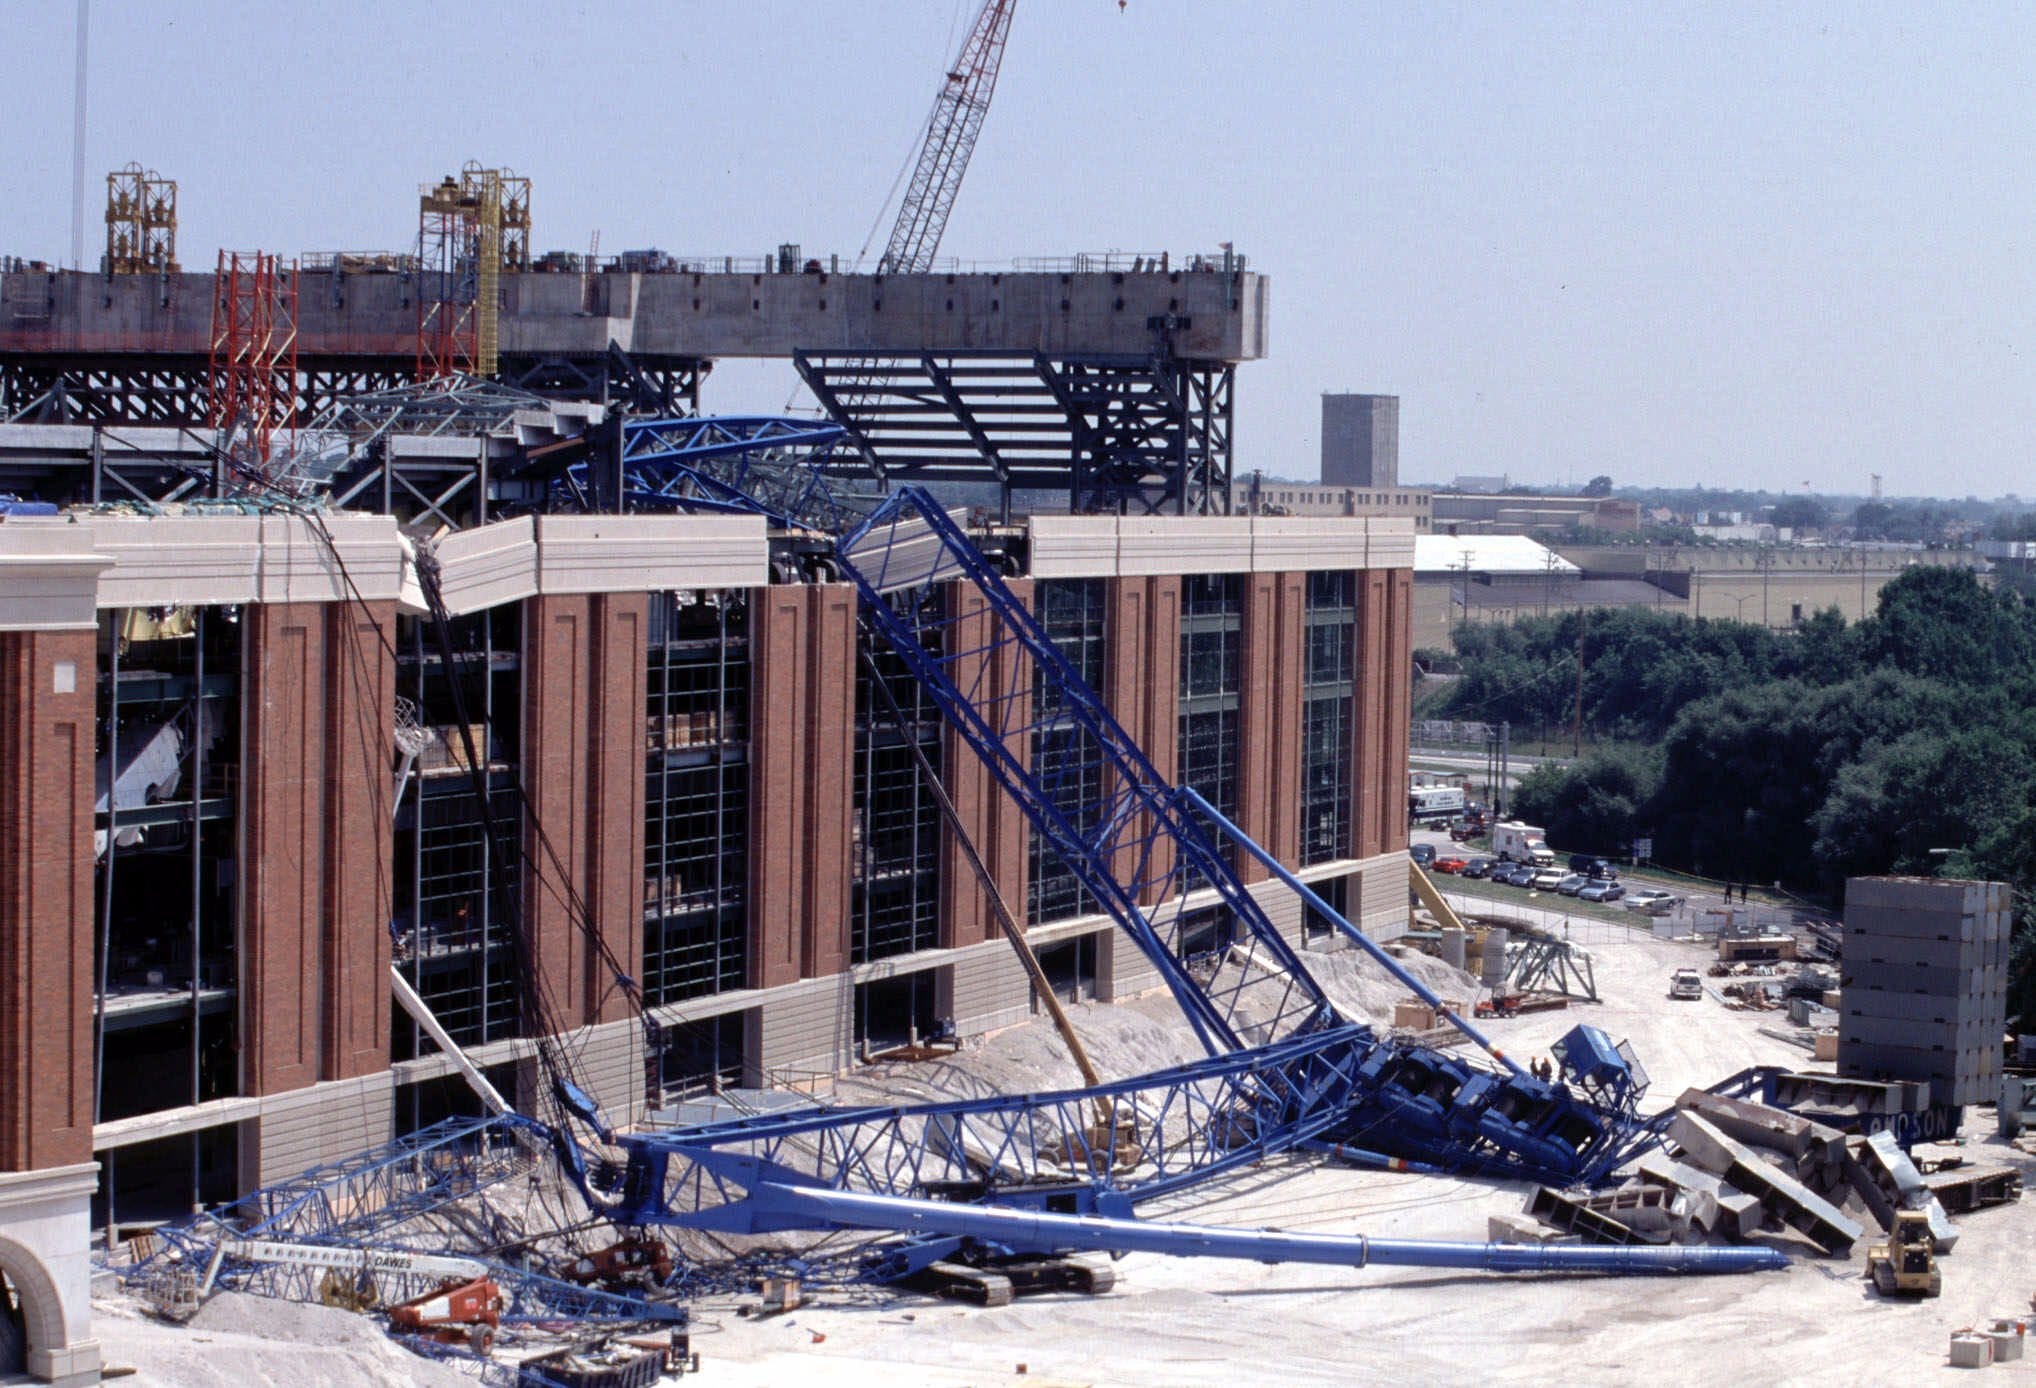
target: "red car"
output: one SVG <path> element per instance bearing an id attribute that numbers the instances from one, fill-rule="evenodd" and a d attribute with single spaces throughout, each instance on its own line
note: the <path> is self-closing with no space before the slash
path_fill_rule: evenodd
<path id="1" fill-rule="evenodd" d="M 1466 865 L 1467 860 L 1460 857 L 1438 857 L 1433 865 L 1433 871 L 1441 873 L 1460 874 Z"/>

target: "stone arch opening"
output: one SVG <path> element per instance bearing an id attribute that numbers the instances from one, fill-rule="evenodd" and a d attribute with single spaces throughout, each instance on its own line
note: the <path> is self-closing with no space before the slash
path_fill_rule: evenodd
<path id="1" fill-rule="evenodd" d="M 0 1272 L 11 1286 L 21 1311 L 26 1333 L 23 1368 L 37 1363 L 38 1355 L 47 1356 L 63 1350 L 73 1341 L 65 1322 L 61 1297 L 53 1277 L 40 1256 L 23 1244 L 0 1234 Z"/>

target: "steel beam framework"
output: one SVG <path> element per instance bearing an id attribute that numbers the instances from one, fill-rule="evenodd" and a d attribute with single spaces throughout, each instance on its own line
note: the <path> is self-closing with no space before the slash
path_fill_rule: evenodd
<path id="1" fill-rule="evenodd" d="M 110 354 L 56 353 L 0 354 L 0 422 L 146 424 L 206 426 L 210 415 L 210 359 L 204 355 L 137 352 Z M 625 402 L 638 414 L 668 417 L 697 411 L 700 385 L 712 363 L 695 358 L 633 357 L 615 353 L 579 355 L 503 353 L 500 374 L 501 383 L 547 398 Z M 353 395 L 385 391 L 417 381 L 415 360 L 410 357 L 298 353 L 293 410 L 299 419 L 309 419 Z"/>
<path id="2" fill-rule="evenodd" d="M 1077 511 L 1140 514 L 1221 514 L 1231 509 L 1234 365 L 1182 359 L 1163 346 L 1151 355 L 1048 355 L 995 351 L 943 352 L 806 351 L 794 354 L 794 367 L 876 474 L 898 483 L 996 483 L 1008 507 L 1015 490 L 1065 491 Z"/>

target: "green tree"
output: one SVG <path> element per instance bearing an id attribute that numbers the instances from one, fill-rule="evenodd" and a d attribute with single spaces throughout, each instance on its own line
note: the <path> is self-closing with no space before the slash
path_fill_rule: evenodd
<path id="1" fill-rule="evenodd" d="M 1609 475 L 1598 475 L 1591 478 L 1583 487 L 1581 493 L 1585 498 L 1602 498 L 1612 496 L 1613 482 Z"/>
<path id="2" fill-rule="evenodd" d="M 1547 762 L 1531 770 L 1515 789 L 1514 804 L 1518 815 L 1544 827 L 1551 841 L 1570 851 L 1623 855 L 1642 826 L 1641 813 L 1657 793 L 1661 770 L 1658 756 L 1643 747 L 1617 746 L 1596 750 L 1566 767 Z"/>
<path id="3" fill-rule="evenodd" d="M 1939 867 L 1931 850 L 1974 845 L 1996 825 L 2015 820 L 2026 810 L 2030 779 L 2036 768 L 2028 750 L 1997 726 L 1951 731 L 1915 730 L 1889 743 L 1876 743 L 1838 769 L 1826 799 L 1811 818 L 1815 856 L 1831 880 L 1869 873 L 1934 874 Z"/>
<path id="4" fill-rule="evenodd" d="M 1771 519 L 1774 525 L 1799 531 L 1822 529 L 1829 521 L 1828 507 L 1820 500 L 1809 496 L 1790 496 L 1784 498 L 1773 507 Z"/>
<path id="5" fill-rule="evenodd" d="M 2030 607 L 2017 593 L 1988 591 L 1968 569 L 1919 564 L 1881 588 L 1874 617 L 1863 624 L 1864 658 L 1918 675 L 1967 682 L 1992 683 L 2013 670 L 2028 670 L 2036 653 L 2036 621 L 2032 621 Z"/>

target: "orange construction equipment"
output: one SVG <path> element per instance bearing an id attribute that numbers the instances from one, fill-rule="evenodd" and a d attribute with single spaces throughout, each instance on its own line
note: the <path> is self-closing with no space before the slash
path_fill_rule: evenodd
<path id="1" fill-rule="evenodd" d="M 469 1280 L 449 1279 L 432 1292 L 389 1308 L 390 1323 L 398 1329 L 429 1334 L 441 1343 L 466 1343 L 478 1353 L 486 1353 L 491 1349 L 503 1304 L 501 1289 L 491 1278 L 483 1277 Z"/>
<path id="2" fill-rule="evenodd" d="M 645 1236 L 629 1236 L 601 1249 L 581 1256 L 561 1270 L 559 1275 L 565 1280 L 584 1285 L 599 1282 L 612 1286 L 647 1279 L 661 1283 L 673 1272 L 673 1262 L 668 1248 L 661 1239 Z"/>

